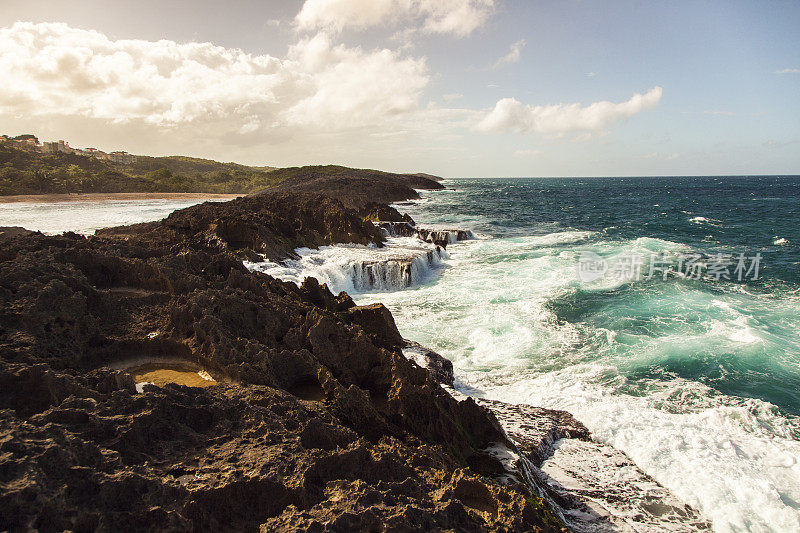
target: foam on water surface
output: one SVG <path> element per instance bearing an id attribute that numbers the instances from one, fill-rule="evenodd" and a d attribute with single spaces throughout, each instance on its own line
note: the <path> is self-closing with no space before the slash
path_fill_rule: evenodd
<path id="1" fill-rule="evenodd" d="M 298 259 L 288 259 L 280 263 L 265 261 L 261 263 L 244 262 L 249 269 L 266 273 L 280 279 L 301 284 L 306 277 L 315 277 L 322 283 L 326 283 L 333 292 L 346 291 L 353 294 L 375 290 L 399 290 L 418 285 L 427 279 L 448 255 L 444 249 L 413 237 L 389 237 L 383 247 L 346 244 L 323 246 L 318 249 L 300 248 L 295 251 Z"/>
<path id="2" fill-rule="evenodd" d="M 657 192 L 675 183 L 647 185 L 644 193 L 605 183 L 592 192 L 596 180 L 582 180 L 580 187 L 541 180 L 533 184 L 512 182 L 489 186 L 444 181 L 458 190 L 422 191 L 423 199 L 398 206 L 421 223 L 472 229 L 481 239 L 449 244 L 446 254 L 429 255 L 433 247 L 414 239 L 393 241 L 386 249 L 336 245 L 318 250 L 298 250 L 299 258 L 280 264 L 266 262 L 248 266 L 298 283 L 311 274 L 335 290 L 351 291 L 359 304 L 383 301 L 392 311 L 402 334 L 454 361 L 457 385 L 464 393 L 570 411 L 591 430 L 594 437 L 625 452 L 638 466 L 682 500 L 700 510 L 718 532 L 800 531 L 800 291 L 796 286 L 796 217 L 786 196 L 798 187 L 750 197 L 729 213 L 743 214 L 737 222 L 721 211 L 716 188 L 704 205 L 683 206 L 700 202 L 704 190 L 683 179 L 690 193 L 662 194 Z M 677 279 L 630 283 L 614 279 L 586 285 L 578 280 L 576 262 L 587 248 L 606 257 L 629 253 L 745 251 L 734 247 L 749 245 L 746 214 L 758 220 L 779 211 L 784 217 L 767 222 L 756 244 L 785 255 L 768 257 L 765 278 L 752 286 Z M 179 206 L 131 203 L 132 220 L 122 220 L 123 206 L 109 223 L 96 211 L 78 224 L 56 210 L 42 211 L 53 224 L 49 231 L 78 230 L 160 218 Z M 563 445 L 564 465 L 582 458 L 582 447 Z M 26 225 L 18 212 L 7 219 L 0 210 L 0 225 Z M 737 198 L 733 186 L 724 198 Z M 643 193 L 652 198 L 636 203 Z"/>
<path id="3" fill-rule="evenodd" d="M 584 284 L 577 278 L 576 261 L 586 247 L 606 256 L 629 253 L 694 252 L 692 246 L 664 238 L 640 237 L 629 239 L 609 238 L 606 231 L 591 232 L 542 223 L 526 236 L 509 229 L 507 237 L 464 242 L 448 247 L 447 269 L 415 290 L 358 295 L 358 304 L 382 300 L 392 311 L 402 333 L 454 361 L 457 384 L 466 393 L 513 403 L 519 402 L 572 412 L 599 439 L 627 453 L 644 471 L 711 520 L 716 531 L 800 531 L 800 425 L 796 416 L 775 405 L 793 405 L 800 387 L 796 379 L 800 354 L 800 299 L 790 293 L 754 291 L 743 285 L 713 284 L 682 279 Z M 466 225 L 444 210 L 425 219 L 425 207 L 406 206 L 413 216 L 426 222 Z M 443 202 L 459 191 L 440 191 Z"/>

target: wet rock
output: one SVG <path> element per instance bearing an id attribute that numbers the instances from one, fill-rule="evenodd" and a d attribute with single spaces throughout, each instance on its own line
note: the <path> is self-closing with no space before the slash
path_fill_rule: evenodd
<path id="1" fill-rule="evenodd" d="M 698 511 L 683 503 L 639 468 L 627 455 L 609 445 L 594 441 L 586 427 L 565 411 L 553 410 L 521 404 L 517 405 L 479 398 L 479 404 L 492 410 L 520 453 L 530 462 L 530 473 L 534 478 L 534 482 L 557 508 L 573 531 L 590 533 L 605 532 L 689 532 L 710 530 L 710 523 L 701 516 Z"/>
<path id="2" fill-rule="evenodd" d="M 473 234 L 470 230 L 454 228 L 437 229 L 427 228 L 420 228 L 416 231 L 419 237 L 423 241 L 435 243 L 439 242 L 452 243 L 460 241 L 469 240 L 474 238 Z"/>
<path id="3" fill-rule="evenodd" d="M 403 355 L 421 367 L 427 369 L 433 378 L 439 383 L 452 387 L 454 382 L 453 364 L 450 360 L 431 350 L 413 341 L 404 340 Z"/>
<path id="4" fill-rule="evenodd" d="M 384 528 L 398 530 L 527 531 L 564 529 L 547 504 L 522 485 L 505 485 L 483 450 L 497 442 L 510 444 L 495 416 L 472 400 L 456 401 L 428 373 L 400 353 L 404 343 L 388 310 L 381 305 L 357 307 L 347 295 L 334 296 L 314 279 L 298 287 L 243 268 L 240 252 L 278 253 L 307 238 L 316 243 L 344 239 L 369 241 L 378 229 L 335 201 L 327 201 L 320 211 L 306 198 L 259 197 L 231 202 L 229 208 L 206 205 L 176 213 L 163 222 L 109 230 L 96 237 L 27 235 L 6 240 L 0 254 L 0 530 L 283 530 L 292 531 Z M 178 360 L 204 368 L 220 380 L 206 389 L 167 383 L 134 389 L 131 376 L 120 368 L 132 359 L 148 361 Z"/>
<path id="5" fill-rule="evenodd" d="M 547 409 L 524 404 L 510 404 L 493 400 L 479 399 L 478 403 L 488 408 L 498 417 L 509 436 L 532 461 L 536 466 L 540 466 L 543 461 L 553 454 L 555 441 L 565 438 L 591 440 L 591 435 L 588 429 L 569 413 L 565 411 Z"/>
<path id="6" fill-rule="evenodd" d="M 460 241 L 475 239 L 474 235 L 470 230 L 453 228 L 447 229 L 422 228 L 414 225 L 413 221 L 401 221 L 382 220 L 375 222 L 386 237 L 416 237 L 423 241 L 432 243 L 443 248 L 450 244 Z"/>
<path id="7" fill-rule="evenodd" d="M 383 232 L 386 237 L 408 237 L 417 235 L 417 231 L 413 223 L 406 221 L 379 221 L 375 223 Z"/>
<path id="8" fill-rule="evenodd" d="M 559 502 L 563 515 L 576 532 L 614 531 L 635 532 L 659 532 L 663 531 L 682 532 L 711 531 L 711 524 L 700 515 L 698 511 L 682 502 L 640 469 L 626 454 L 608 445 L 591 441 L 565 438 L 556 442 L 554 453 L 542 465 L 542 477 L 554 499 Z"/>
<path id="9" fill-rule="evenodd" d="M 123 237 L 129 242 L 149 247 L 153 245 L 187 245 L 195 251 L 230 251 L 252 260 L 258 258 L 253 254 L 260 254 L 272 260 L 293 257 L 295 249 L 302 246 L 315 247 L 337 243 L 380 244 L 384 241 L 381 233 L 372 223 L 364 220 L 356 211 L 347 208 L 337 199 L 300 193 L 291 194 L 272 192 L 237 199 L 229 202 L 208 202 L 176 211 L 162 221 L 98 230 L 97 237 Z"/>
<path id="10" fill-rule="evenodd" d="M 394 208 L 385 204 L 375 203 L 370 203 L 358 211 L 363 218 L 377 223 L 381 222 L 402 223 L 409 224 L 413 226 L 414 222 L 412 218 L 407 214 L 402 214 Z"/>
<path id="11" fill-rule="evenodd" d="M 352 307 L 348 311 L 352 321 L 360 326 L 376 341 L 378 345 L 389 348 L 395 348 L 404 344 L 404 340 L 400 334 L 393 317 L 388 309 L 381 303 Z"/>

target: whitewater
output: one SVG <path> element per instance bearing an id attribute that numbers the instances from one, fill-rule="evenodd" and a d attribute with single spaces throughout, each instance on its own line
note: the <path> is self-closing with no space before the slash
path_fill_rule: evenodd
<path id="1" fill-rule="evenodd" d="M 246 266 L 296 283 L 312 275 L 335 291 L 347 290 L 359 304 L 382 302 L 389 307 L 403 336 L 438 352 L 453 361 L 458 392 L 468 395 L 569 411 L 590 429 L 594 438 L 624 451 L 640 468 L 711 521 L 716 532 L 800 531 L 800 247 L 800 178 L 754 177 L 746 178 L 446 180 L 446 191 L 423 191 L 421 200 L 395 205 L 415 218 L 418 227 L 471 229 L 465 241 L 446 234 L 446 250 L 414 237 L 390 235 L 387 248 L 348 245 L 296 250 L 297 257 L 280 263 L 250 263 Z M 698 254 L 706 260 L 717 252 L 763 254 L 764 264 L 758 280 L 697 280 L 675 277 L 633 281 L 602 279 L 588 284 L 580 278 L 578 263 L 587 251 L 607 259 L 634 254 Z M 53 233 L 69 230 L 90 234 L 98 227 L 158 219 L 184 204 L 165 200 L 119 203 L 7 205 L 0 212 L 1 225 L 21 225 Z M 623 474 L 608 468 L 609 479 Z"/>
<path id="2" fill-rule="evenodd" d="M 648 200 L 647 210 L 671 216 L 701 230 L 681 240 L 663 229 L 669 222 L 660 222 L 659 231 L 599 214 L 596 201 L 583 211 L 597 221 L 581 224 L 582 215 L 573 213 L 567 222 L 558 220 L 560 213 L 581 210 L 577 203 L 559 205 L 559 213 L 529 221 L 525 210 L 509 215 L 525 197 L 527 184 L 508 180 L 498 183 L 475 180 L 445 181 L 452 190 L 424 192 L 422 200 L 395 205 L 423 226 L 442 225 L 472 229 L 477 238 L 451 243 L 434 261 L 417 254 L 415 275 L 410 281 L 370 284 L 357 274 L 355 265 L 379 259 L 376 255 L 410 257 L 427 245 L 411 238 L 390 240 L 389 247 L 381 252 L 366 247 L 334 246 L 316 250 L 298 250 L 300 258 L 281 265 L 265 263 L 259 269 L 295 283 L 312 274 L 335 291 L 348 290 L 359 304 L 382 302 L 390 308 L 403 336 L 435 350 L 453 361 L 459 392 L 490 399 L 567 410 L 590 429 L 594 438 L 626 452 L 643 470 L 711 521 L 715 531 L 800 531 L 800 421 L 797 416 L 797 380 L 800 373 L 800 300 L 790 271 L 781 277 L 779 266 L 792 264 L 792 257 L 769 257 L 773 268 L 752 285 L 679 279 L 630 281 L 604 280 L 589 285 L 581 280 L 576 265 L 586 249 L 608 258 L 627 254 L 735 252 L 738 242 L 712 233 L 726 224 L 723 214 L 701 216 L 663 200 Z M 768 227 L 769 238 L 757 248 L 767 254 L 775 241 L 775 225 Z M 617 201 L 628 202 L 628 190 Z"/>

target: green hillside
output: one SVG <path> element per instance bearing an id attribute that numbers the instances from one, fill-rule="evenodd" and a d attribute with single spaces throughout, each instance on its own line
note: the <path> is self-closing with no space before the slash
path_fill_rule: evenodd
<path id="1" fill-rule="evenodd" d="M 1 143 L 0 148 L 0 195 L 63 193 L 169 192 L 238 193 L 247 193 L 271 187 L 281 182 L 284 177 L 270 173 L 273 167 L 250 167 L 233 163 L 221 163 L 210 160 L 178 156 L 166 157 L 139 156 L 133 165 L 124 165 L 75 154 L 44 154 L 15 147 L 8 143 Z"/>

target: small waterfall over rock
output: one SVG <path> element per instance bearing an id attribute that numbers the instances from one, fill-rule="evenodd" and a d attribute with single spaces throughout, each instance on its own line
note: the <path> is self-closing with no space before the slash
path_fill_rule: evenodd
<path id="1" fill-rule="evenodd" d="M 415 237 L 389 237 L 385 246 L 380 248 L 360 245 L 345 244 L 323 247 L 316 249 L 301 248 L 296 250 L 299 259 L 288 259 L 281 263 L 267 261 L 259 263 L 245 262 L 245 266 L 252 271 L 264 272 L 282 280 L 301 284 L 306 277 L 316 277 L 320 283 L 326 283 L 333 292 L 346 291 L 350 293 L 390 290 L 398 290 L 417 285 L 425 280 L 448 256 L 443 247 L 422 241 Z"/>
<path id="2" fill-rule="evenodd" d="M 421 250 L 413 255 L 372 261 L 357 260 L 350 264 L 353 288 L 360 292 L 372 290 L 396 290 L 406 288 L 418 284 L 429 274 L 430 270 L 441 264 L 443 249 L 437 246 L 433 249 Z"/>

